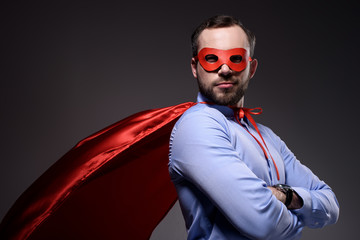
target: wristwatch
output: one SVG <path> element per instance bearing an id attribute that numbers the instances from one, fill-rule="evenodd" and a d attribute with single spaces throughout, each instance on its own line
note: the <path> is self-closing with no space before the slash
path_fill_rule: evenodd
<path id="1" fill-rule="evenodd" d="M 280 191 L 284 193 L 286 196 L 285 206 L 287 207 L 291 204 L 293 196 L 294 191 L 291 187 L 291 186 L 284 184 L 278 184 L 274 185 L 275 188 Z"/>

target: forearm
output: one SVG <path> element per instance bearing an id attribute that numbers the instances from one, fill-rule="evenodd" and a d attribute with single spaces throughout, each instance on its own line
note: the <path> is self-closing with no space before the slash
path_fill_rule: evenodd
<path id="1" fill-rule="evenodd" d="M 292 198 L 291 202 L 287 207 L 288 209 L 293 211 L 305 224 L 307 226 L 311 228 L 320 228 L 326 225 L 335 223 L 337 220 L 339 212 L 338 204 L 334 195 L 330 189 L 326 187 L 325 189 L 313 190 L 308 190 L 301 188 L 297 187 L 296 189 L 303 195 L 304 199 L 294 190 L 292 193 Z M 275 187 L 270 186 L 272 187 L 268 187 L 276 198 L 285 205 L 286 199 L 286 194 L 282 191 Z"/>
<path id="2" fill-rule="evenodd" d="M 303 205 L 301 208 L 292 210 L 305 224 L 307 226 L 313 228 L 318 228 L 326 225 L 335 223 L 337 221 L 339 214 L 339 205 L 335 195 L 329 186 L 318 178 L 312 171 L 297 160 L 294 155 L 286 146 L 282 141 L 282 154 L 286 168 L 287 176 L 285 183 L 291 186 L 301 198 L 303 201 Z"/>
<path id="3" fill-rule="evenodd" d="M 286 209 L 284 205 L 276 199 L 261 181 L 255 179 L 250 175 L 246 175 L 238 181 L 235 179 L 232 180 L 233 184 L 224 184 L 218 175 L 220 171 L 214 172 L 204 175 L 204 171 L 188 172 L 188 169 L 182 169 L 187 177 L 185 178 L 191 178 L 191 182 L 204 194 L 229 221 L 237 230 L 252 239 L 293 239 L 301 231 L 303 224 L 296 215 Z M 226 177 L 232 177 L 232 171 L 228 170 Z M 240 168 L 232 170 L 238 175 Z M 196 167 L 192 169 L 200 169 Z"/>
<path id="4" fill-rule="evenodd" d="M 322 227 L 326 225 L 333 224 L 337 221 L 339 214 L 339 205 L 335 196 L 331 189 L 326 185 L 321 188 L 313 189 L 308 189 L 300 187 L 294 187 L 295 191 L 297 191 L 303 200 L 304 204 L 302 208 L 293 210 L 294 213 L 301 218 L 305 225 L 311 228 L 318 228 Z"/>

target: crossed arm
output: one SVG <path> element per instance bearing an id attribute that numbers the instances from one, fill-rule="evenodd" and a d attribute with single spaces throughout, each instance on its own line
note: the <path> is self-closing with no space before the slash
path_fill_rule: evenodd
<path id="1" fill-rule="evenodd" d="M 276 189 L 269 186 L 251 171 L 247 165 L 242 161 L 232 145 L 226 126 L 220 126 L 216 119 L 203 118 L 202 116 L 194 116 L 190 119 L 182 119 L 180 131 L 176 132 L 173 144 L 172 163 L 172 168 L 192 183 L 216 206 L 238 231 L 249 237 L 259 239 L 289 239 L 297 235 L 304 226 L 319 227 L 336 222 L 338 215 L 338 206 L 334 195 L 329 187 L 321 181 L 307 168 L 299 163 L 283 142 L 278 142 L 281 146 L 281 154 L 284 159 L 287 178 L 285 183 L 293 187 L 296 192 L 288 211 L 284 204 L 284 195 Z M 274 133 L 274 141 L 282 141 L 277 137 Z"/>

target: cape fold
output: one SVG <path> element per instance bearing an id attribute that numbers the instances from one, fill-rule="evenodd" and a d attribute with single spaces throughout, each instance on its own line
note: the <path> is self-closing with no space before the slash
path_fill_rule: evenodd
<path id="1" fill-rule="evenodd" d="M 163 108 L 144 111 L 128 117 L 82 140 L 44 173 L 20 196 L 4 218 L 0 226 L 0 239 L 146 239 L 150 238 L 152 232 L 171 208 L 177 199 L 177 195 L 168 173 L 168 159 L 169 139 L 172 128 L 176 121 L 185 111 L 197 103 L 188 102 L 179 105 Z"/>

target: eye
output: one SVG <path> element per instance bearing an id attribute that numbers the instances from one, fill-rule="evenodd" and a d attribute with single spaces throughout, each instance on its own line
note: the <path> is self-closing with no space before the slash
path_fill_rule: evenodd
<path id="1" fill-rule="evenodd" d="M 240 55 L 234 55 L 230 57 L 230 60 L 235 63 L 240 63 L 242 60 L 242 56 Z"/>
<path id="2" fill-rule="evenodd" d="M 218 61 L 218 57 L 217 56 L 213 54 L 210 54 L 205 56 L 205 60 L 210 63 L 216 63 L 214 62 Z"/>

